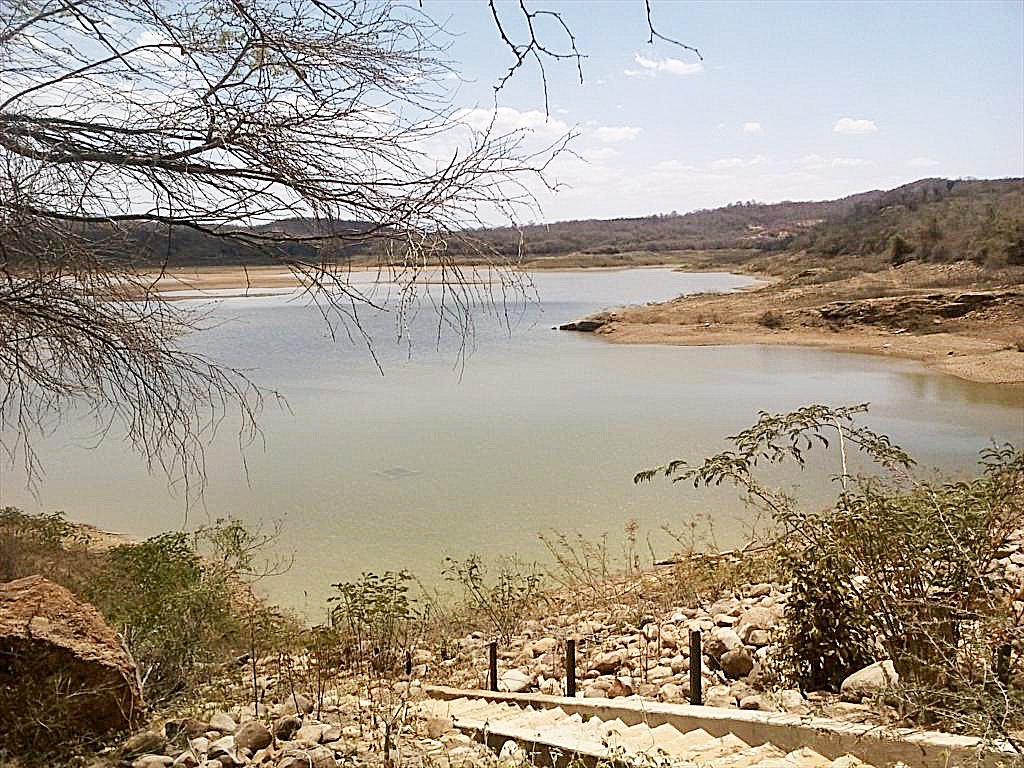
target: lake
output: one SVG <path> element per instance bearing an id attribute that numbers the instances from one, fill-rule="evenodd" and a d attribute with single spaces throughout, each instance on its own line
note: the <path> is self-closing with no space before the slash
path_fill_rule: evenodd
<path id="1" fill-rule="evenodd" d="M 385 314 L 364 316 L 383 375 L 359 340 L 331 339 L 317 310 L 287 295 L 219 299 L 204 302 L 215 327 L 189 338 L 189 345 L 224 363 L 251 369 L 255 381 L 278 389 L 288 400 L 287 410 L 269 402 L 262 420 L 267 445 L 247 452 L 248 480 L 231 434 L 222 434 L 207 455 L 209 486 L 202 504 L 185 514 L 185 503 L 113 437 L 94 448 L 88 423 L 71 423 L 39 446 L 48 471 L 36 498 L 24 489 L 24 479 L 6 467 L 0 481 L 1 502 L 35 510 L 63 509 L 69 517 L 140 537 L 229 515 L 252 521 L 284 520 L 281 550 L 298 554 L 292 571 L 265 584 L 272 598 L 315 615 L 332 582 L 356 577 L 361 571 L 409 568 L 429 583 L 437 582 L 443 556 L 514 554 L 544 560 L 539 530 L 579 531 L 591 539 L 608 530 L 616 552 L 625 521 L 636 519 L 659 556 L 670 552 L 671 541 L 657 530 L 665 523 L 681 531 L 697 514 L 714 517 L 721 547 L 736 543 L 741 536 L 744 508 L 724 488 L 710 494 L 661 482 L 635 487 L 633 473 L 676 457 L 700 458 L 723 447 L 722 438 L 753 422 L 759 409 L 779 411 L 814 402 L 873 404 L 867 423 L 889 435 L 926 465 L 954 474 L 972 470 L 978 451 L 992 440 L 1021 442 L 1024 431 L 1024 390 L 969 382 L 930 372 L 912 362 L 802 348 L 624 346 L 550 328 L 604 307 L 667 299 L 683 293 L 741 288 L 749 279 L 725 274 L 686 274 L 661 268 L 623 271 L 539 272 L 532 276 L 541 304 L 514 305 L 512 329 L 479 312 L 472 352 L 461 365 L 458 339 L 446 334 L 437 342 L 429 308 L 424 307 L 411 338 L 394 343 L 395 318 Z M 799 485 L 813 504 L 825 499 L 829 481 L 785 472 L 777 480 Z M 831 454 L 815 466 L 838 472 L 838 461 Z"/>

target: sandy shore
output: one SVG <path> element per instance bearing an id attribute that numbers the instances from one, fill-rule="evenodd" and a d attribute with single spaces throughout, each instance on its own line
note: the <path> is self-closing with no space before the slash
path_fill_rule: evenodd
<path id="1" fill-rule="evenodd" d="M 795 345 L 916 360 L 932 369 L 971 381 L 1024 386 L 1024 289 L 1017 273 L 988 274 L 976 267 L 960 263 L 952 265 L 907 265 L 903 268 L 860 274 L 842 279 L 816 282 L 812 269 L 777 277 L 771 282 L 751 290 L 726 294 L 685 296 L 666 303 L 622 309 L 596 333 L 615 343 L 685 345 Z M 972 304 L 964 314 L 953 316 L 964 303 L 995 294 L 987 303 Z"/>
<path id="2" fill-rule="evenodd" d="M 602 328 L 598 333 L 609 341 L 626 344 L 660 344 L 690 346 L 721 345 L 786 345 L 822 348 L 836 351 L 869 354 L 919 361 L 932 369 L 971 381 L 1022 386 L 1024 382 L 1024 354 L 1002 341 L 948 333 L 931 334 L 924 336 L 858 329 L 836 333 L 810 329 L 788 330 L 770 330 L 754 325 L 737 324 L 723 327 L 650 324 L 616 322 Z"/>

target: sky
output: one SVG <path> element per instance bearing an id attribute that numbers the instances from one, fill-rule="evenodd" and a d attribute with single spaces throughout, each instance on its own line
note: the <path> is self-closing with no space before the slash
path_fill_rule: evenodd
<path id="1" fill-rule="evenodd" d="M 498 128 L 526 128 L 537 146 L 573 130 L 579 134 L 571 145 L 578 157 L 562 156 L 551 169 L 563 189 L 556 194 L 534 186 L 541 208 L 532 217 L 536 221 L 633 216 L 714 207 L 736 201 L 829 199 L 933 176 L 995 178 L 1024 176 L 1024 4 L 1021 0 L 953 2 L 691 2 L 651 0 L 657 31 L 701 50 L 704 59 L 661 40 L 650 46 L 643 0 L 570 1 L 532 0 L 527 7 L 560 11 L 583 52 L 583 84 L 572 61 L 547 61 L 549 110 L 546 115 L 540 70 L 527 62 L 499 94 Z M 493 87 L 515 60 L 502 43 L 484 0 L 423 0 L 422 8 L 451 34 L 449 53 L 461 77 L 452 103 L 478 118 L 494 107 Z M 564 35 L 550 18 L 537 18 L 539 37 L 553 49 L 566 50 Z M 522 19 L 517 3 L 498 2 L 499 11 L 513 39 L 521 39 Z"/>

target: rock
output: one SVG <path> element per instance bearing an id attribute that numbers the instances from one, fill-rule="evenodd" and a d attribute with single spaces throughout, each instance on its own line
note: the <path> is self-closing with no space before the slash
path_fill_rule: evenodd
<path id="1" fill-rule="evenodd" d="M 746 593 L 748 596 L 753 598 L 767 596 L 771 595 L 773 589 L 771 583 L 762 583 L 753 585 L 748 589 Z"/>
<path id="2" fill-rule="evenodd" d="M 583 692 L 584 698 L 603 698 L 607 696 L 608 686 L 597 683 L 586 686 Z"/>
<path id="3" fill-rule="evenodd" d="M 210 720 L 209 724 L 211 729 L 225 734 L 229 733 L 233 734 L 238 726 L 232 717 L 223 712 L 217 712 Z"/>
<path id="4" fill-rule="evenodd" d="M 841 698 L 845 701 L 857 703 L 866 698 L 872 697 L 893 686 L 900 681 L 891 659 L 869 665 L 849 676 L 841 684 Z"/>
<path id="5" fill-rule="evenodd" d="M 742 710 L 748 710 L 759 711 L 764 708 L 764 704 L 760 695 L 754 694 L 743 697 L 739 701 L 739 708 Z"/>
<path id="6" fill-rule="evenodd" d="M 518 669 L 510 669 L 502 673 L 498 681 L 498 690 L 504 692 L 519 693 L 527 690 L 530 686 L 532 682 L 530 676 Z"/>
<path id="7" fill-rule="evenodd" d="M 201 736 L 211 729 L 209 723 L 190 718 L 184 718 L 179 720 L 169 720 L 165 723 L 164 728 L 165 733 L 168 739 L 173 739 L 183 734 L 186 738 L 193 738 Z"/>
<path id="8" fill-rule="evenodd" d="M 736 700 L 731 694 L 727 686 L 712 686 L 707 689 L 704 698 L 704 704 L 707 706 L 723 708 L 736 708 L 737 704 Z"/>
<path id="9" fill-rule="evenodd" d="M 425 725 L 428 738 L 437 740 L 444 734 L 451 730 L 454 726 L 452 719 L 448 717 L 428 717 Z"/>
<path id="10" fill-rule="evenodd" d="M 327 744 L 341 740 L 343 736 L 343 731 L 341 727 L 342 726 L 335 725 L 326 727 L 321 736 L 321 743 Z"/>
<path id="11" fill-rule="evenodd" d="M 234 735 L 228 735 L 210 743 L 207 754 L 213 758 L 218 758 L 222 755 L 230 755 L 234 750 Z"/>
<path id="12" fill-rule="evenodd" d="M 786 712 L 790 714 L 801 715 L 806 715 L 810 713 L 810 709 L 807 705 L 802 693 L 796 689 L 788 689 L 782 691 L 779 695 L 779 700 L 781 708 Z"/>
<path id="13" fill-rule="evenodd" d="M 25 703 L 27 709 L 40 700 L 35 687 L 59 674 L 62 696 L 60 704 L 63 727 L 79 735 L 131 729 L 141 724 L 145 708 L 136 666 L 117 636 L 94 607 L 79 599 L 68 590 L 36 574 L 0 585 L 0 655 L 5 661 L 0 667 L 0 686 Z"/>
<path id="14" fill-rule="evenodd" d="M 321 724 L 307 724 L 299 728 L 294 735 L 294 740 L 304 742 L 313 745 L 319 744 L 323 733 L 326 727 Z"/>
<path id="15" fill-rule="evenodd" d="M 271 729 L 274 736 L 281 740 L 291 740 L 302 725 L 302 721 L 296 714 L 282 716 L 276 719 L 273 724 Z"/>
<path id="16" fill-rule="evenodd" d="M 715 602 L 708 608 L 707 613 L 712 616 L 723 615 L 737 617 L 740 609 L 740 602 L 734 598 L 730 597 L 721 599 Z"/>
<path id="17" fill-rule="evenodd" d="M 210 746 L 210 740 L 204 736 L 189 740 L 189 748 L 198 755 L 204 755 L 208 753 Z"/>
<path id="18" fill-rule="evenodd" d="M 705 643 L 704 648 L 704 652 L 707 656 L 716 660 L 720 659 L 726 652 L 737 648 L 742 647 L 743 643 L 737 633 L 731 628 L 722 627 L 717 629 L 712 632 L 710 637 Z"/>
<path id="19" fill-rule="evenodd" d="M 749 650 L 742 646 L 728 651 L 722 655 L 719 661 L 723 671 L 729 679 L 737 679 L 745 677 L 753 670 L 754 664 L 753 657 Z"/>
<path id="20" fill-rule="evenodd" d="M 337 764 L 332 750 L 325 747 L 315 747 L 307 750 L 289 750 L 283 754 L 277 764 L 277 768 L 336 768 Z"/>
<path id="21" fill-rule="evenodd" d="M 747 635 L 745 642 L 749 645 L 757 647 L 763 647 L 769 645 L 771 641 L 770 635 L 768 631 L 760 629 L 752 629 Z"/>
<path id="22" fill-rule="evenodd" d="M 746 610 L 740 617 L 736 627 L 736 633 L 742 642 L 747 643 L 752 632 L 759 630 L 766 631 L 773 629 L 778 624 L 779 616 L 772 608 L 757 606 Z"/>
<path id="23" fill-rule="evenodd" d="M 280 714 L 284 715 L 293 714 L 301 714 L 305 715 L 313 712 L 314 706 L 313 701 L 308 697 L 300 693 L 293 696 L 289 696 L 282 706 Z"/>
<path id="24" fill-rule="evenodd" d="M 127 739 L 121 746 L 121 751 L 123 755 L 128 756 L 139 755 L 143 753 L 152 753 L 162 751 L 168 741 L 163 734 L 154 730 L 147 730 L 135 734 Z"/>
<path id="25" fill-rule="evenodd" d="M 271 733 L 263 724 L 255 720 L 251 720 L 240 725 L 234 732 L 235 743 L 238 748 L 248 749 L 252 752 L 262 749 L 270 745 L 273 740 Z"/>
<path id="26" fill-rule="evenodd" d="M 135 759 L 131 764 L 131 768 L 167 768 L 174 764 L 175 760 L 169 756 L 153 754 L 146 754 Z"/>
<path id="27" fill-rule="evenodd" d="M 669 624 L 661 626 L 660 635 L 660 641 L 663 648 L 674 649 L 679 645 L 679 638 L 675 628 Z"/>
<path id="28" fill-rule="evenodd" d="M 199 764 L 199 760 L 196 754 L 189 750 L 183 752 L 174 760 L 173 765 L 182 768 L 196 768 Z"/>
<path id="29" fill-rule="evenodd" d="M 660 701 L 671 703 L 674 702 L 688 701 L 688 691 L 676 684 L 672 683 L 666 683 L 659 688 L 658 697 Z"/>
<path id="30" fill-rule="evenodd" d="M 647 677 L 650 681 L 655 682 L 662 681 L 670 677 L 674 674 L 671 668 L 672 667 L 659 665 L 648 671 Z"/>
<path id="31" fill-rule="evenodd" d="M 590 662 L 589 668 L 597 671 L 602 674 L 607 674 L 617 672 L 627 659 L 627 653 L 623 650 L 618 650 L 596 655 Z"/>
<path id="32" fill-rule="evenodd" d="M 557 679 L 549 677 L 545 677 L 539 684 L 539 692 L 545 695 L 556 696 L 562 696 L 563 694 L 562 683 Z"/>
<path id="33" fill-rule="evenodd" d="M 547 637 L 532 642 L 530 646 L 531 655 L 535 657 L 548 653 L 556 649 L 559 643 L 555 638 Z"/>
<path id="34" fill-rule="evenodd" d="M 600 329 L 612 319 L 609 315 L 603 314 L 599 314 L 590 317 L 558 326 L 558 330 L 584 332 L 590 333 Z"/>

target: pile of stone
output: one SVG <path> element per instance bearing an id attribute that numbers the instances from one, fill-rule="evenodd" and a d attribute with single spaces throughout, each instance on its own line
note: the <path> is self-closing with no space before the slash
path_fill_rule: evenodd
<path id="1" fill-rule="evenodd" d="M 820 713 L 827 706 L 830 715 L 861 722 L 875 721 L 875 713 L 863 703 L 897 680 L 891 661 L 873 665 L 852 675 L 844 685 L 842 698 L 825 694 L 803 694 L 800 690 L 773 688 L 766 684 L 763 673 L 773 651 L 772 643 L 785 616 L 787 594 L 778 583 L 747 584 L 736 593 L 701 607 L 675 607 L 660 616 L 649 615 L 633 625 L 626 618 L 632 609 L 625 605 L 529 622 L 509 648 L 501 649 L 499 687 L 503 691 L 564 695 L 564 639 L 577 638 L 578 693 L 585 697 L 611 698 L 633 696 L 670 703 L 689 703 L 690 690 L 690 633 L 695 630 L 701 634 L 702 655 L 699 661 L 704 705 L 796 714 Z M 449 680 L 450 684 L 480 688 L 487 684 L 480 671 L 486 670 L 486 638 L 479 632 L 460 641 L 468 658 L 461 664 L 477 674 Z"/>
<path id="2" fill-rule="evenodd" d="M 167 721 L 161 730 L 145 730 L 128 739 L 121 748 L 121 755 L 131 768 L 240 768 L 244 766 L 267 766 L 271 768 L 333 768 L 340 763 L 348 764 L 379 761 L 379 745 L 366 727 L 362 728 L 351 719 L 359 706 L 356 700 L 331 700 L 316 717 L 311 698 L 296 693 L 261 718 L 254 717 L 250 707 L 235 707 L 230 712 L 218 711 L 206 719 L 182 718 Z M 454 730 L 452 722 L 445 718 L 430 718 L 425 720 L 410 721 L 398 736 L 397 746 L 404 753 L 430 758 L 432 764 L 484 764 L 488 752 L 469 737 Z M 407 692 L 413 699 L 422 695 L 421 691 L 412 690 Z"/>

